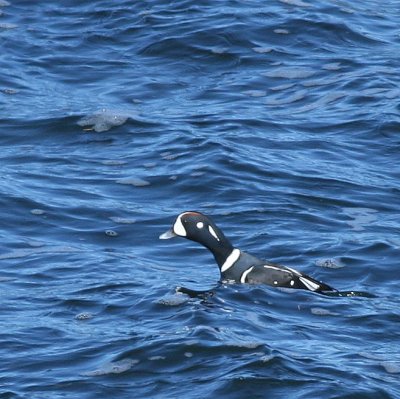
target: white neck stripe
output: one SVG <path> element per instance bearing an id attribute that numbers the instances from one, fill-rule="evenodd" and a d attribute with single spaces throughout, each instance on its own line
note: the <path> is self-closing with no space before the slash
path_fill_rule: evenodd
<path id="1" fill-rule="evenodd" d="M 221 272 L 225 272 L 226 271 L 233 266 L 233 265 L 239 258 L 240 254 L 240 250 L 238 249 L 233 249 L 233 250 L 230 254 L 226 259 L 221 268 Z"/>

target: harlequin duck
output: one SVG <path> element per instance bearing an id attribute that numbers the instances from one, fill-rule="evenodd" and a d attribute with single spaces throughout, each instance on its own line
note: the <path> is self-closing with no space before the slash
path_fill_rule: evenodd
<path id="1" fill-rule="evenodd" d="M 198 212 L 191 211 L 182 213 L 177 217 L 171 229 L 160 236 L 160 239 L 167 239 L 178 236 L 200 243 L 211 251 L 219 267 L 222 281 L 255 284 L 266 284 L 271 286 L 298 289 L 303 289 L 320 293 L 338 291 L 329 286 L 291 268 L 265 261 L 244 252 L 234 247 L 209 217 Z"/>

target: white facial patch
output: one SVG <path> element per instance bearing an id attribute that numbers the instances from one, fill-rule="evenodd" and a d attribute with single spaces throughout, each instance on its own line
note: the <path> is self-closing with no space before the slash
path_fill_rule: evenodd
<path id="1" fill-rule="evenodd" d="M 238 249 L 233 249 L 233 250 L 227 258 L 223 264 L 221 268 L 221 272 L 225 272 L 227 270 L 231 267 L 232 267 L 235 262 L 239 259 L 240 254 L 240 250 Z"/>
<path id="2" fill-rule="evenodd" d="M 208 226 L 209 231 L 212 236 L 218 240 L 216 241 L 220 241 L 220 240 L 215 231 L 211 226 Z"/>
<path id="3" fill-rule="evenodd" d="M 174 233 L 178 235 L 179 236 L 186 237 L 187 233 L 184 227 L 181 219 L 183 215 L 180 215 L 174 224 L 173 229 Z"/>
<path id="4" fill-rule="evenodd" d="M 202 229 L 204 227 L 204 223 L 202 222 L 198 222 L 196 225 L 196 226 L 198 229 Z"/>

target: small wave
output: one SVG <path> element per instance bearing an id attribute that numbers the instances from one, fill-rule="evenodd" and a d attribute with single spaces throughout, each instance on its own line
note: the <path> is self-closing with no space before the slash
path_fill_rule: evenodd
<path id="1" fill-rule="evenodd" d="M 276 96 L 271 96 L 264 102 L 268 105 L 273 106 L 280 106 L 294 103 L 295 102 L 302 100 L 307 97 L 307 91 L 303 90 L 299 90 L 290 95 L 286 96 L 282 96 L 282 95 L 278 97 Z"/>
<path id="2" fill-rule="evenodd" d="M 267 77 L 273 78 L 292 79 L 303 79 L 308 78 L 312 76 L 317 72 L 309 68 L 305 67 L 281 67 L 264 73 L 263 75 Z"/>
<path id="3" fill-rule="evenodd" d="M 77 249 L 72 247 L 66 246 L 47 246 L 45 247 L 36 247 L 27 249 L 27 248 L 23 249 L 19 249 L 0 255 L 0 260 L 11 259 L 15 259 L 28 257 L 32 255 L 43 254 L 66 253 L 70 253 L 81 252 Z"/>
<path id="4" fill-rule="evenodd" d="M 17 28 L 17 25 L 16 24 L 8 23 L 0 23 L 0 29 L 5 29 L 5 30 L 9 29 L 13 29 Z"/>
<path id="5" fill-rule="evenodd" d="M 93 130 L 97 132 L 104 132 L 109 130 L 114 127 L 119 126 L 123 124 L 130 118 L 137 115 L 131 113 L 127 113 L 123 111 L 110 109 L 106 108 L 101 108 L 103 109 L 97 111 L 82 118 L 77 122 L 79 126 Z"/>
<path id="6" fill-rule="evenodd" d="M 339 313 L 333 312 L 327 309 L 318 307 L 312 307 L 311 309 L 311 313 L 315 315 L 322 316 L 334 316 L 339 315 Z"/>
<path id="7" fill-rule="evenodd" d="M 77 314 L 75 317 L 76 320 L 81 320 L 79 321 L 85 320 L 89 320 L 93 318 L 94 317 L 92 313 L 87 312 L 84 312 Z"/>
<path id="8" fill-rule="evenodd" d="M 125 178 L 122 178 L 115 181 L 119 184 L 127 185 L 131 185 L 137 187 L 142 187 L 149 186 L 151 183 L 148 181 L 140 178 L 134 177 L 129 177 Z"/>
<path id="9" fill-rule="evenodd" d="M 345 267 L 345 265 L 342 260 L 333 258 L 323 258 L 316 261 L 316 265 L 322 267 L 326 268 L 330 268 L 337 269 Z"/>
<path id="10" fill-rule="evenodd" d="M 109 219 L 116 223 L 121 224 L 133 224 L 137 221 L 136 220 L 135 218 L 123 217 L 113 216 Z"/>
<path id="11" fill-rule="evenodd" d="M 278 0 L 281 2 L 285 4 L 287 4 L 300 7 L 312 7 L 312 5 L 308 3 L 304 2 L 301 0 Z"/>
<path id="12" fill-rule="evenodd" d="M 175 295 L 167 295 L 157 300 L 157 303 L 167 306 L 178 306 L 183 304 L 187 302 L 188 300 L 188 298 L 183 295 L 177 294 L 173 294 Z"/>
<path id="13" fill-rule="evenodd" d="M 355 207 L 343 207 L 343 213 L 347 216 L 353 220 L 347 222 L 350 227 L 355 231 L 364 231 L 367 227 L 378 219 L 378 211 L 374 209 L 369 208 Z"/>
<path id="14" fill-rule="evenodd" d="M 104 364 L 97 369 L 90 371 L 82 373 L 84 376 L 93 377 L 106 375 L 111 374 L 120 374 L 125 372 L 131 369 L 135 365 L 139 363 L 139 360 L 126 358 L 127 359 L 122 359 L 118 361 L 107 363 Z"/>

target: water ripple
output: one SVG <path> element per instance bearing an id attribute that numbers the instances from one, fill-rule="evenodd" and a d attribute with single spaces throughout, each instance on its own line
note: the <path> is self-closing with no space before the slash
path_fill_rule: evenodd
<path id="1" fill-rule="evenodd" d="M 0 320 L 2 397 L 11 398 L 105 397 L 283 397 L 399 398 L 399 306 L 396 273 L 400 248 L 398 207 L 399 47 L 397 2 L 314 2 L 299 0 L 197 3 L 190 0 L 145 3 L 128 1 L 57 4 L 41 2 L 26 3 L 0 0 L 0 36 L 2 41 L 0 89 L 2 152 L 0 183 L 1 225 Z M 328 296 L 256 286 L 220 285 L 218 268 L 209 252 L 188 241 L 159 242 L 158 238 L 179 212 L 193 208 L 212 215 L 235 245 L 260 257 L 297 268 L 340 289 L 340 295 Z"/>

